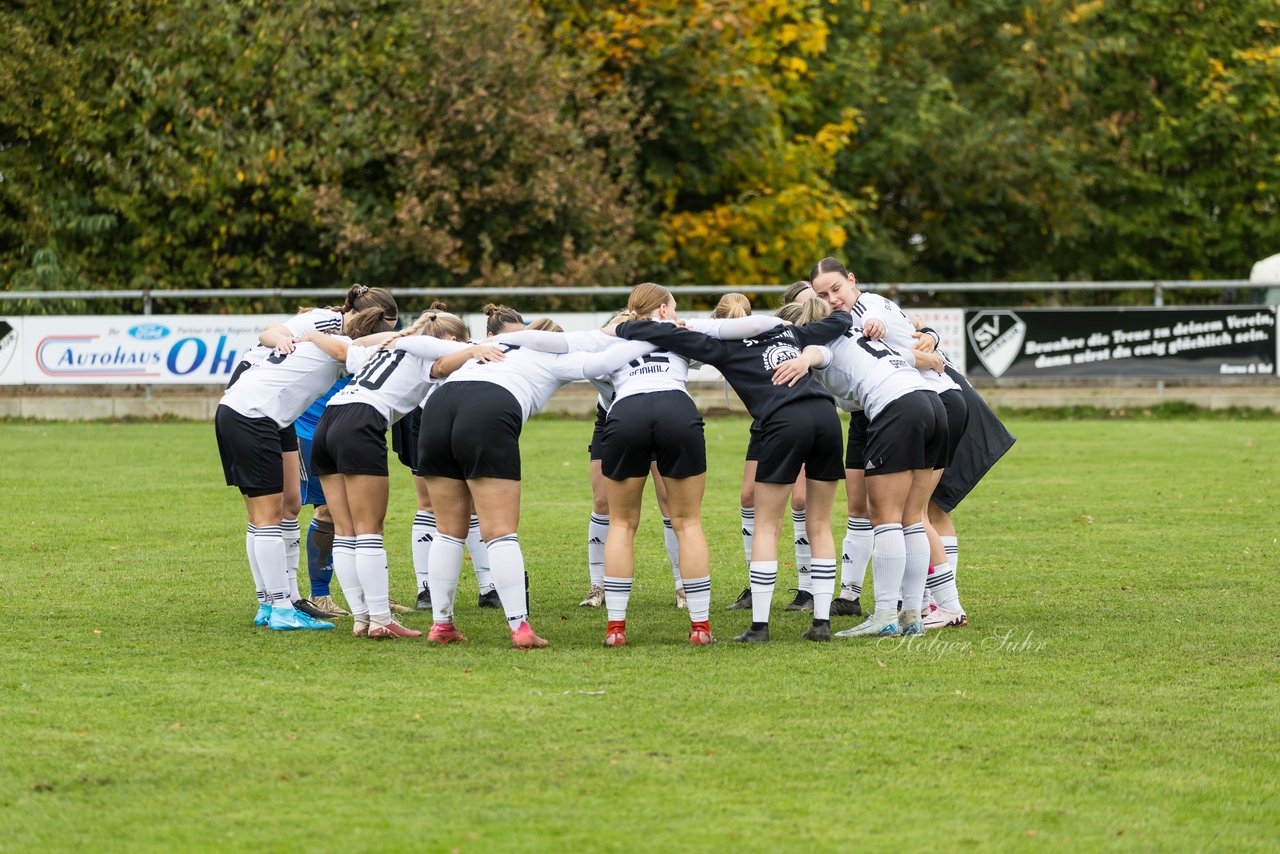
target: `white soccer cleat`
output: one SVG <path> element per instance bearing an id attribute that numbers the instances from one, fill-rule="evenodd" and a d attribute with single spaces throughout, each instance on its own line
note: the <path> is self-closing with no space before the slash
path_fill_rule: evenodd
<path id="1" fill-rule="evenodd" d="M 927 629 L 957 628 L 967 626 L 967 617 L 964 612 L 949 610 L 936 605 L 933 610 L 924 617 L 924 624 Z"/>
<path id="2" fill-rule="evenodd" d="M 580 607 L 587 607 L 596 608 L 601 607 L 604 603 L 605 596 L 603 586 L 597 585 L 592 585 L 588 595 L 585 599 L 580 602 Z"/>
<path id="3" fill-rule="evenodd" d="M 874 615 L 858 626 L 835 633 L 835 637 L 847 638 L 856 637 L 893 637 L 899 634 L 898 614 L 894 613 Z"/>

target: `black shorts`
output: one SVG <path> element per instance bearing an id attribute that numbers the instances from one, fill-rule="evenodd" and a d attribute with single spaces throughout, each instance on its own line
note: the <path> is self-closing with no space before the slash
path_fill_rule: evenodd
<path id="1" fill-rule="evenodd" d="M 948 433 L 948 441 L 944 451 L 944 457 L 936 464 L 934 468 L 948 468 L 952 463 L 956 449 L 964 432 L 968 418 L 968 408 L 963 393 L 959 390 L 949 390 L 939 395 L 946 414 Z"/>
<path id="2" fill-rule="evenodd" d="M 844 471 L 840 457 L 841 435 L 840 419 L 829 399 L 807 398 L 788 403 L 776 410 L 761 426 L 760 455 L 754 481 L 762 483 L 794 484 L 803 469 L 807 480 L 834 481 L 843 479 Z"/>
<path id="3" fill-rule="evenodd" d="M 965 430 L 958 443 L 952 463 L 943 474 L 931 500 L 944 511 L 951 513 L 981 479 L 1014 444 L 1016 440 L 1007 430 L 995 414 L 962 374 L 948 366 L 947 373 L 960 385 L 967 405 L 968 419 Z"/>
<path id="4" fill-rule="evenodd" d="M 326 407 L 317 427 L 311 449 L 311 474 L 320 477 L 336 474 L 355 475 L 388 476 L 387 445 L 386 438 L 387 426 L 385 417 L 374 407 L 362 402 Z"/>
<path id="5" fill-rule="evenodd" d="M 865 411 L 860 410 L 850 413 L 849 425 L 845 464 L 846 469 L 855 470 L 861 470 L 865 467 L 867 436 L 869 421 Z"/>
<path id="6" fill-rule="evenodd" d="M 602 450 L 601 446 L 607 414 L 603 407 L 597 401 L 596 414 L 596 418 L 591 441 L 588 446 L 589 460 L 593 462 L 601 460 L 601 456 Z"/>
<path id="7" fill-rule="evenodd" d="M 938 394 L 932 391 L 918 390 L 909 393 L 893 401 L 871 421 L 868 430 L 864 470 L 867 477 L 884 474 L 934 468 L 937 461 L 943 458 L 947 441 L 946 413 Z"/>
<path id="8" fill-rule="evenodd" d="M 392 449 L 401 463 L 411 470 L 414 474 L 418 474 L 417 457 L 418 434 L 420 427 L 422 408 L 418 407 L 406 414 L 390 428 Z"/>
<path id="9" fill-rule="evenodd" d="M 215 414 L 215 432 L 226 484 L 238 487 L 245 496 L 254 497 L 283 493 L 284 485 L 281 440 L 282 431 L 273 419 L 266 417 L 253 418 L 243 415 L 224 405 L 219 405 Z"/>
<path id="10" fill-rule="evenodd" d="M 702 419 L 692 399 L 684 392 L 672 390 L 646 393 L 625 397 L 615 403 L 608 414 L 600 444 L 603 475 L 612 480 L 647 477 L 651 463 L 656 460 L 658 472 L 664 477 L 680 479 L 706 474 L 706 453 Z"/>
<path id="11" fill-rule="evenodd" d="M 479 381 L 444 383 L 432 395 L 425 408 L 419 435 L 418 457 L 422 476 L 465 480 L 484 477 L 521 480 L 519 437 L 523 424 L 522 409 L 513 395 L 497 383 Z"/>
<path id="12" fill-rule="evenodd" d="M 749 430 L 750 435 L 745 457 L 745 461 L 758 461 L 760 458 L 760 429 L 757 421 L 753 420 Z"/>
<path id="13" fill-rule="evenodd" d="M 294 427 L 292 424 L 287 427 L 279 430 L 279 439 L 281 447 L 281 451 L 285 453 L 299 451 L 299 441 Z"/>

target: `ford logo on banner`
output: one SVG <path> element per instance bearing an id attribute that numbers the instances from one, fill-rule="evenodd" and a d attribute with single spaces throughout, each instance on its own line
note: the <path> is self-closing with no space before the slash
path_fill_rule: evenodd
<path id="1" fill-rule="evenodd" d="M 169 333 L 168 328 L 158 324 L 149 323 L 135 326 L 128 330 L 130 336 L 140 340 L 157 340 L 166 337 Z"/>

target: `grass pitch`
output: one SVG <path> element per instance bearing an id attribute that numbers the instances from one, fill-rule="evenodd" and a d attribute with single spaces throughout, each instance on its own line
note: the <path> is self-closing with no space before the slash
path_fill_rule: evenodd
<path id="1" fill-rule="evenodd" d="M 553 647 L 533 653 L 509 650 L 502 614 L 474 609 L 474 578 L 464 570 L 458 620 L 471 643 L 435 649 L 420 641 L 375 643 L 350 637 L 343 622 L 333 634 L 275 633 L 248 626 L 255 608 L 243 550 L 244 513 L 236 492 L 223 486 L 210 424 L 0 424 L 0 517 L 4 524 L 0 587 L 0 849 L 194 850 L 791 850 L 1186 849 L 1273 850 L 1280 836 L 1280 629 L 1269 601 L 1280 560 L 1276 521 L 1280 421 L 1011 422 L 1020 442 L 961 508 L 961 588 L 972 626 L 930 634 L 916 643 L 839 641 L 819 647 L 799 640 L 808 616 L 776 612 L 795 569 L 783 553 L 771 645 L 687 647 L 687 615 L 674 609 L 656 511 L 644 523 L 626 649 L 602 649 L 604 614 L 575 606 L 585 591 L 589 423 L 536 419 L 524 432 L 525 506 L 521 536 L 532 581 L 534 625 Z M 713 627 L 722 640 L 746 627 L 750 614 L 722 609 L 745 584 L 736 508 L 746 421 L 713 418 L 707 430 L 711 469 L 705 516 L 713 555 Z M 387 533 L 395 597 L 412 601 L 409 529 L 415 505 L 407 472 L 395 467 Z"/>

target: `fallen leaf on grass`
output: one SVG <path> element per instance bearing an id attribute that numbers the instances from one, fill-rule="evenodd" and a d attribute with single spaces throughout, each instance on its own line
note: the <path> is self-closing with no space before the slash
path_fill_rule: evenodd
<path id="1" fill-rule="evenodd" d="M 1074 521 L 1079 522 L 1084 522 L 1088 524 L 1092 524 L 1094 520 L 1092 516 L 1087 514 L 1083 514 L 1076 517 Z"/>
<path id="2" fill-rule="evenodd" d="M 877 658 L 876 660 L 879 667 L 883 669 L 887 669 L 887 664 L 883 661 Z"/>
<path id="3" fill-rule="evenodd" d="M 179 730 L 183 728 L 182 723 L 178 722 L 174 722 L 167 727 L 171 730 Z"/>

